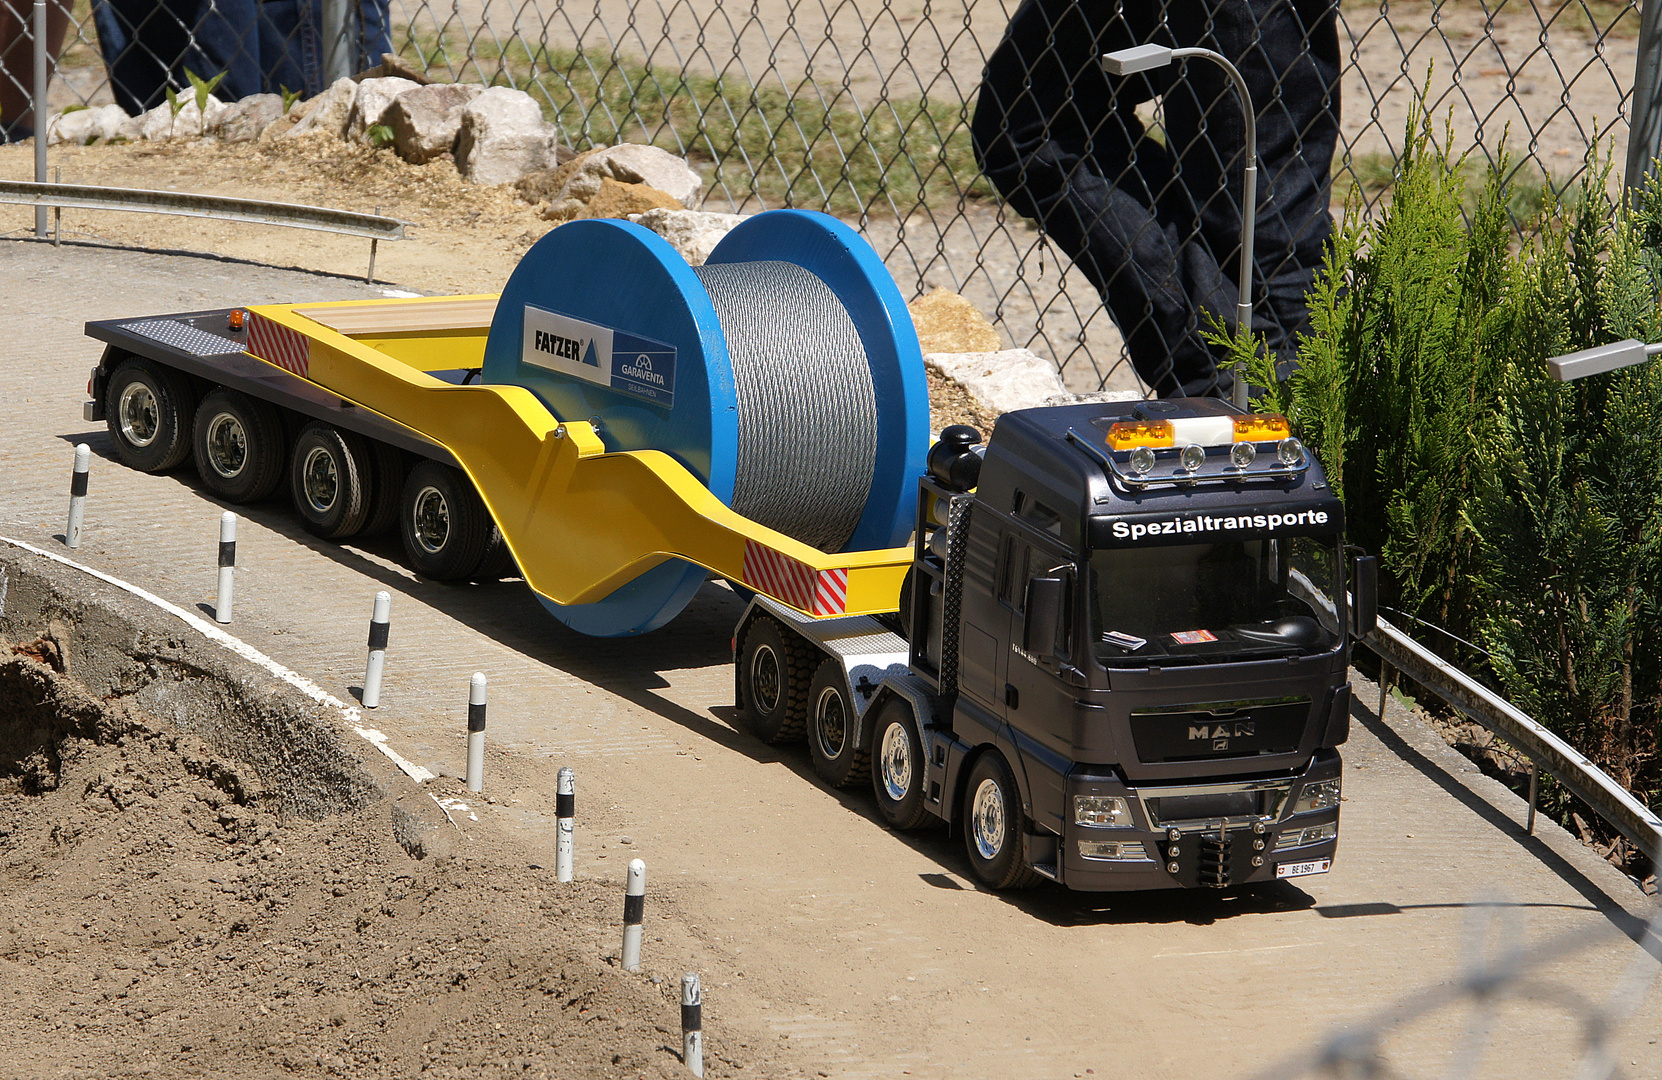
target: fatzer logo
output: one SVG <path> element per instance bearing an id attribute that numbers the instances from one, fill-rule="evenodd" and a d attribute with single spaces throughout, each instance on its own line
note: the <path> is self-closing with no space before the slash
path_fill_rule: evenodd
<path id="1" fill-rule="evenodd" d="M 584 342 L 580 339 L 566 337 L 546 331 L 538 330 L 534 332 L 534 348 L 538 351 L 569 360 L 598 364 L 591 351 L 589 358 L 582 356 Z"/>

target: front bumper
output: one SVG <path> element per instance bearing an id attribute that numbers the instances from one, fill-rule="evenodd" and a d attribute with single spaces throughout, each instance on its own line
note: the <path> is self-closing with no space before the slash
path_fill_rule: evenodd
<path id="1" fill-rule="evenodd" d="M 1339 806 L 1297 814 L 1291 812 L 1305 784 L 1339 778 L 1343 766 L 1337 750 L 1319 751 L 1304 771 L 1296 776 L 1213 783 L 1131 787 L 1110 773 L 1083 772 L 1069 776 L 1066 805 L 1072 807 L 1074 795 L 1115 796 L 1126 800 L 1133 820 L 1128 828 L 1078 825 L 1069 813 L 1060 844 L 1061 879 L 1070 888 L 1084 892 L 1231 886 L 1323 872 L 1332 864 L 1337 845 Z"/>

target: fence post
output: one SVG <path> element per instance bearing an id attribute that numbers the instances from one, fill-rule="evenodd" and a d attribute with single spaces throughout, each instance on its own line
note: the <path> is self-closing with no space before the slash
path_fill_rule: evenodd
<path id="1" fill-rule="evenodd" d="M 33 120 L 35 129 L 34 146 L 34 178 L 37 183 L 45 183 L 47 179 L 47 131 L 49 120 L 48 96 L 49 80 L 49 59 L 47 53 L 47 0 L 33 0 Z M 35 209 L 35 236 L 43 239 L 47 234 L 48 207 L 38 204 Z"/>
<path id="2" fill-rule="evenodd" d="M 1651 171 L 1655 159 L 1662 154 L 1662 68 L 1662 4 L 1647 0 L 1641 11 L 1624 188 L 1631 192 L 1637 190 Z"/>
<path id="3" fill-rule="evenodd" d="M 325 86 L 354 74 L 355 40 L 351 32 L 356 22 L 352 15 L 353 0 L 321 0 L 321 16 L 323 36 L 323 73 Z"/>

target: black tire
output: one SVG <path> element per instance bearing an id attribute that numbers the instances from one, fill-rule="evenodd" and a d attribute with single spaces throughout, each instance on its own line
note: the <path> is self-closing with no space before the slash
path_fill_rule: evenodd
<path id="1" fill-rule="evenodd" d="M 270 496 L 283 481 L 287 461 L 282 414 L 271 404 L 227 388 L 217 388 L 206 394 L 196 409 L 192 444 L 195 465 L 204 487 L 219 498 L 234 503 L 250 503 Z"/>
<path id="2" fill-rule="evenodd" d="M 369 508 L 364 525 L 357 535 L 364 537 L 380 535 L 397 527 L 402 502 L 403 486 L 407 467 L 404 452 L 384 443 L 371 441 L 372 473 L 369 495 Z"/>
<path id="3" fill-rule="evenodd" d="M 493 526 L 484 556 L 479 567 L 472 576 L 479 581 L 493 581 L 508 577 L 520 576 L 520 571 L 505 540 L 499 530 Z"/>
<path id="4" fill-rule="evenodd" d="M 181 375 L 148 360 L 134 357 L 123 361 L 109 377 L 105 392 L 106 424 L 119 459 L 129 467 L 156 474 L 179 465 L 190 455 L 195 405 L 190 383 Z"/>
<path id="5" fill-rule="evenodd" d="M 847 681 L 842 662 L 828 657 L 818 667 L 810 684 L 807 701 L 808 711 L 806 733 L 813 766 L 820 778 L 833 788 L 844 788 L 866 780 L 869 774 L 869 746 L 855 746 L 859 739 L 859 720 L 848 696 Z"/>
<path id="6" fill-rule="evenodd" d="M 474 574 L 486 554 L 492 530 L 491 517 L 467 476 L 456 468 L 431 461 L 421 461 L 410 470 L 404 482 L 399 515 L 400 534 L 411 567 L 424 577 L 441 581 L 467 580 Z"/>
<path id="7" fill-rule="evenodd" d="M 902 831 L 915 829 L 929 822 L 932 816 L 925 806 L 926 766 L 918 723 L 911 705 L 903 699 L 892 696 L 881 706 L 871 732 L 870 751 L 872 758 L 870 769 L 873 791 L 879 815 L 890 828 Z"/>
<path id="8" fill-rule="evenodd" d="M 337 540 L 351 537 L 363 528 L 369 512 L 369 486 L 371 479 L 371 456 L 366 441 L 354 433 L 343 431 L 325 423 L 314 421 L 306 425 L 297 436 L 290 458 L 289 481 L 293 504 L 306 529 L 321 538 Z"/>
<path id="9" fill-rule="evenodd" d="M 764 743 L 776 745 L 800 740 L 805 733 L 807 710 L 806 705 L 811 655 L 806 646 L 792 635 L 787 635 L 776 620 L 764 616 L 756 619 L 747 630 L 740 651 L 739 679 L 743 704 L 742 717 L 746 728 Z"/>
<path id="10" fill-rule="evenodd" d="M 1020 803 L 1020 794 L 1008 765 L 998 750 L 988 749 L 976 759 L 963 789 L 962 821 L 966 852 L 973 877 L 988 888 L 996 890 L 1031 887 L 1043 879 L 1025 863 L 1022 850 L 1023 818 Z"/>

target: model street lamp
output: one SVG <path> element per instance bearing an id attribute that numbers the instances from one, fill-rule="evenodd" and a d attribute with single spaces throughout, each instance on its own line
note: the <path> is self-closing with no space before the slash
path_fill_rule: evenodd
<path id="1" fill-rule="evenodd" d="M 1604 373 L 1636 365 L 1648 359 L 1662 354 L 1662 343 L 1647 344 L 1633 339 L 1629 339 L 1552 358 L 1547 361 L 1549 373 L 1555 380 L 1566 381 Z"/>
<path id="2" fill-rule="evenodd" d="M 1102 55 L 1102 69 L 1110 75 L 1123 76 L 1165 67 L 1174 61 L 1192 57 L 1205 58 L 1221 66 L 1233 81 L 1242 108 L 1246 138 L 1246 161 L 1244 173 L 1238 302 L 1238 324 L 1246 333 L 1251 333 L 1251 300 L 1253 249 L 1255 226 L 1257 163 L 1255 117 L 1247 84 L 1238 69 L 1224 55 L 1209 49 L 1194 47 L 1170 48 L 1156 44 L 1144 44 Z M 1244 373 L 1237 373 L 1234 382 L 1234 403 L 1241 409 L 1247 408 L 1247 391 Z"/>

